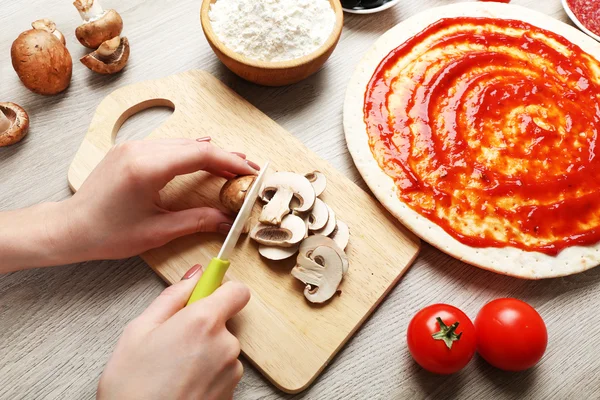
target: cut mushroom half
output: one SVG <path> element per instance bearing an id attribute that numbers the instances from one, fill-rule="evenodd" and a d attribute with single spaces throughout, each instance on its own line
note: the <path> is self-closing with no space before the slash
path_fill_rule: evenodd
<path id="1" fill-rule="evenodd" d="M 271 260 L 277 261 L 286 259 L 292 257 L 298 250 L 300 245 L 299 243 L 290 247 L 277 247 L 264 245 L 260 244 L 258 249 L 260 254 L 264 257 Z"/>
<path id="2" fill-rule="evenodd" d="M 312 185 L 315 191 L 316 196 L 320 196 L 325 190 L 326 186 L 326 177 L 322 172 L 318 171 L 314 171 L 305 175 L 305 176 L 309 181 Z"/>
<path id="3" fill-rule="evenodd" d="M 308 229 L 311 231 L 316 231 L 324 228 L 329 220 L 329 212 L 326 204 L 321 200 L 317 198 L 313 207 L 309 214 L 308 223 Z"/>
<path id="4" fill-rule="evenodd" d="M 219 197 L 221 202 L 225 208 L 235 213 L 239 212 L 244 202 L 247 193 L 250 189 L 257 176 L 255 175 L 246 175 L 244 176 L 238 176 L 230 179 L 225 183 L 221 189 Z"/>
<path id="5" fill-rule="evenodd" d="M 60 31 L 56 29 L 56 24 L 51 20 L 44 18 L 45 19 L 36 20 L 31 24 L 34 29 L 39 30 L 44 30 L 53 35 L 60 40 L 63 45 L 66 45 L 66 41 L 64 35 Z"/>
<path id="6" fill-rule="evenodd" d="M 334 241 L 341 249 L 345 249 L 348 245 L 349 239 L 350 234 L 348 225 L 342 221 L 337 220 L 336 227 L 330 236 Z"/>
<path id="7" fill-rule="evenodd" d="M 83 24 L 76 28 L 76 37 L 82 45 L 89 48 L 96 49 L 104 42 L 121 34 L 123 26 L 123 21 L 120 15 L 116 11 L 112 9 L 105 11 L 100 4 L 98 0 L 76 0 L 73 4 L 78 10 L 83 21 Z"/>
<path id="8" fill-rule="evenodd" d="M 313 303 L 322 303 L 332 298 L 336 292 L 343 278 L 343 262 L 338 252 L 334 248 L 326 246 L 317 246 L 308 256 L 302 257 L 298 256 L 297 265 L 292 269 L 291 274 L 305 284 L 304 295 L 307 300 Z"/>
<path id="9" fill-rule="evenodd" d="M 127 38 L 118 36 L 102 43 L 97 50 L 81 58 L 80 60 L 86 67 L 95 72 L 101 74 L 113 74 L 122 70 L 125 66 L 129 58 L 130 52 L 130 46 Z"/>
<path id="10" fill-rule="evenodd" d="M 342 261 L 343 265 L 343 274 L 345 275 L 349 268 L 349 262 L 347 256 L 341 247 L 337 245 L 335 241 L 329 237 L 321 235 L 314 235 L 310 236 L 302 242 L 299 249 L 298 260 L 302 258 L 309 258 L 314 250 L 315 249 L 320 246 L 324 246 L 329 247 L 335 250 L 339 255 Z"/>
<path id="11" fill-rule="evenodd" d="M 311 209 L 315 203 L 316 195 L 311 183 L 301 175 L 289 172 L 276 172 L 267 178 L 261 190 L 260 195 L 261 199 L 269 202 L 264 206 L 259 219 L 260 223 L 272 225 L 278 225 L 282 222 L 282 218 L 290 213 L 292 210 L 300 213 L 305 212 Z M 292 199 L 295 199 L 296 204 L 291 205 Z"/>
<path id="12" fill-rule="evenodd" d="M 291 247 L 297 244 L 305 238 L 306 228 L 305 222 L 300 217 L 290 214 L 283 218 L 280 225 L 276 226 L 260 223 L 255 226 L 250 233 L 250 237 L 257 242 L 264 245 L 270 246 L 287 247 Z"/>
<path id="13" fill-rule="evenodd" d="M 11 145 L 20 141 L 27 133 L 29 125 L 29 117 L 25 110 L 17 104 L 10 102 L 0 102 L 0 147 Z"/>
<path id="14" fill-rule="evenodd" d="M 328 212 L 328 218 L 327 222 L 325 226 L 319 230 L 313 231 L 314 234 L 320 235 L 327 236 L 331 235 L 334 231 L 336 227 L 336 219 L 334 211 L 327 205 L 326 205 Z"/>

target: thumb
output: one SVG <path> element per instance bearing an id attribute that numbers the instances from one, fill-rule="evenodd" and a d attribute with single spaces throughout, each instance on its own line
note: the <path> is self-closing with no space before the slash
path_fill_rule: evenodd
<path id="1" fill-rule="evenodd" d="M 148 307 L 138 318 L 153 325 L 158 325 L 162 324 L 185 306 L 196 284 L 202 275 L 203 269 L 200 264 L 196 264 L 186 272 L 180 281 L 166 288 Z"/>
<path id="2" fill-rule="evenodd" d="M 172 240 L 179 237 L 199 232 L 218 232 L 224 234 L 228 233 L 232 225 L 233 221 L 232 217 L 215 208 L 201 207 L 163 214 L 159 216 L 157 222 L 163 232 L 168 236 L 167 240 Z"/>

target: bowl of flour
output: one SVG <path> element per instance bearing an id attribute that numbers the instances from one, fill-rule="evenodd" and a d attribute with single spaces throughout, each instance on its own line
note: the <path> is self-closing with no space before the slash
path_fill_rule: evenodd
<path id="1" fill-rule="evenodd" d="M 298 82 L 318 71 L 332 53 L 339 39 L 343 24 L 343 13 L 339 0 L 204 0 L 201 9 L 201 20 L 204 33 L 211 47 L 220 60 L 233 72 L 244 79 L 258 84 L 270 86 L 282 86 Z"/>

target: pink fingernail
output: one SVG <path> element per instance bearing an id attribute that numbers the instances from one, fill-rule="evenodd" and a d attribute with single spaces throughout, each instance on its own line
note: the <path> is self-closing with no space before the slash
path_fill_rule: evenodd
<path id="1" fill-rule="evenodd" d="M 206 136 L 206 137 L 197 138 L 196 141 L 199 142 L 206 142 L 211 141 L 212 138 L 210 136 Z"/>
<path id="2" fill-rule="evenodd" d="M 230 223 L 220 223 L 218 227 L 217 231 L 222 234 L 228 234 L 232 227 L 232 224 Z"/>
<path id="3" fill-rule="evenodd" d="M 241 158 L 245 159 L 246 157 L 247 156 L 243 153 L 236 152 L 232 152 L 232 154 L 234 154 Z"/>
<path id="4" fill-rule="evenodd" d="M 196 264 L 186 272 L 182 278 L 182 280 L 184 280 L 192 278 L 196 273 L 202 269 L 202 267 L 200 264 Z"/>
<path id="5" fill-rule="evenodd" d="M 257 171 L 260 171 L 260 166 L 257 164 L 249 160 L 246 160 L 246 163 L 252 168 Z"/>

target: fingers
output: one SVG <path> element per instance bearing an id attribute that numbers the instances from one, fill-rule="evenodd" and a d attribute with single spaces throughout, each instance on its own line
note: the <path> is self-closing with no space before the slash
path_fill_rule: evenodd
<path id="1" fill-rule="evenodd" d="M 235 175 L 241 175 L 256 174 L 257 170 L 254 168 L 243 158 L 212 145 L 208 142 L 200 142 L 192 141 L 188 145 L 177 147 L 177 152 L 169 147 L 163 151 L 147 159 L 150 165 L 148 165 L 149 170 L 158 175 L 166 182 L 177 176 L 203 170 L 213 173 L 225 172 Z"/>
<path id="2" fill-rule="evenodd" d="M 166 213 L 156 216 L 152 223 L 153 225 L 150 231 L 153 235 L 157 235 L 161 238 L 160 242 L 165 243 L 182 236 L 200 232 L 218 232 L 224 234 L 228 234 L 233 222 L 233 218 L 219 210 L 207 207 L 202 207 Z"/>
<path id="3" fill-rule="evenodd" d="M 210 310 L 217 318 L 219 323 L 224 323 L 233 317 L 243 309 L 249 301 L 251 296 L 249 288 L 241 282 L 231 281 L 226 282 L 211 295 L 189 306 L 192 312 L 196 310 L 203 309 Z"/>
<path id="4" fill-rule="evenodd" d="M 138 318 L 149 323 L 153 327 L 161 324 L 174 315 L 185 306 L 195 286 L 202 274 L 203 268 L 198 264 L 189 269 L 180 282 L 174 284 L 163 291 Z"/>

